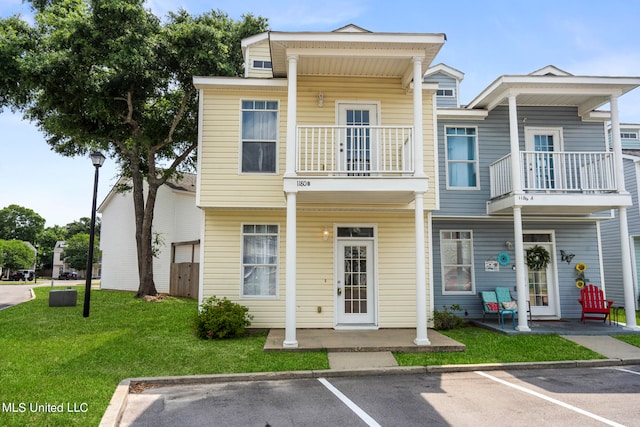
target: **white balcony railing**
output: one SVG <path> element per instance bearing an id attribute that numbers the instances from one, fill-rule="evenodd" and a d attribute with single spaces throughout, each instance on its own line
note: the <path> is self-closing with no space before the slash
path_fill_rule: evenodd
<path id="1" fill-rule="evenodd" d="M 613 152 L 528 152 L 520 152 L 520 173 L 523 192 L 572 193 L 580 192 L 586 194 L 613 192 L 617 190 L 615 176 Z M 508 194 L 513 190 L 511 172 L 511 153 L 490 165 L 491 199 Z"/>
<path id="2" fill-rule="evenodd" d="M 369 126 L 297 126 L 297 146 L 296 173 L 302 175 L 351 176 L 394 175 L 412 175 L 414 171 L 414 152 L 413 127 Z"/>

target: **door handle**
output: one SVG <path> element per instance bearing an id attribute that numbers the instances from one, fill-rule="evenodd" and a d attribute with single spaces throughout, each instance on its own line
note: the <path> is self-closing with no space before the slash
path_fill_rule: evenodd
<path id="1" fill-rule="evenodd" d="M 337 289 L 337 293 L 339 297 L 340 296 L 342 292 L 342 288 L 338 287 Z"/>

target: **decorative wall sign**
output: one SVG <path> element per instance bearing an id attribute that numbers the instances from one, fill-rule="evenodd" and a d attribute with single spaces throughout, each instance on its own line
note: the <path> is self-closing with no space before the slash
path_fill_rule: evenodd
<path id="1" fill-rule="evenodd" d="M 499 262 L 494 260 L 488 260 L 490 261 L 485 261 L 485 271 L 488 272 L 498 272 L 499 270 Z"/>

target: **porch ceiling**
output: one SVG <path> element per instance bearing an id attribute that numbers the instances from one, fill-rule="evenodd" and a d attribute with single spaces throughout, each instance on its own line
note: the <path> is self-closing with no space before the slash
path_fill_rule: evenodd
<path id="1" fill-rule="evenodd" d="M 517 96 L 517 105 L 538 106 L 574 106 L 578 107 L 580 115 L 585 115 L 609 102 L 611 96 L 619 96 L 640 86 L 640 77 L 590 77 L 568 76 L 542 76 L 528 75 L 526 76 L 503 76 L 497 79 L 469 104 L 467 108 L 479 108 L 490 110 L 500 105 L 507 105 L 509 96 Z"/>
<path id="2" fill-rule="evenodd" d="M 444 43 L 445 34 L 361 33 L 336 32 L 330 33 L 289 33 L 269 32 L 274 77 L 287 77 L 287 55 L 298 55 L 298 75 L 336 76 L 351 76 L 362 77 L 366 76 L 404 78 L 412 75 L 412 57 L 423 57 L 422 70 L 423 75 Z"/>

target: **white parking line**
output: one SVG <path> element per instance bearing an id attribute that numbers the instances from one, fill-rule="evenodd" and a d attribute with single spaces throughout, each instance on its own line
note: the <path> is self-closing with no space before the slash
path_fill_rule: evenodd
<path id="1" fill-rule="evenodd" d="M 368 425 L 374 427 L 380 427 L 380 425 L 370 416 L 346 396 L 336 388 L 324 378 L 318 378 L 318 382 L 319 381 L 330 391 L 337 397 L 350 409 L 364 421 Z"/>
<path id="2" fill-rule="evenodd" d="M 638 375 L 640 375 L 640 372 L 638 372 L 622 368 L 615 368 L 613 369 L 619 371 L 633 374 Z"/>
<path id="3" fill-rule="evenodd" d="M 623 425 L 584 410 L 556 399 L 547 396 L 501 379 L 480 371 L 475 371 L 476 374 L 483 376 L 494 381 L 532 395 L 565 408 L 589 417 L 611 426 L 622 427 L 626 427 Z"/>

